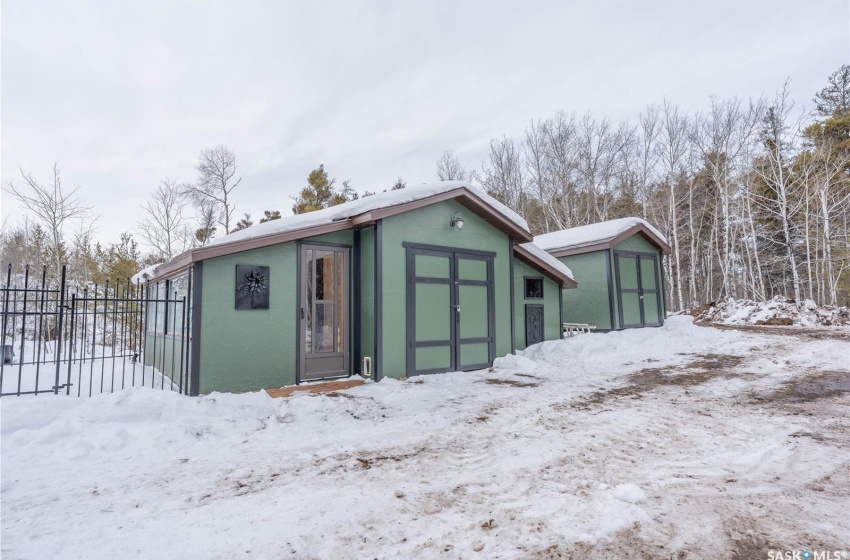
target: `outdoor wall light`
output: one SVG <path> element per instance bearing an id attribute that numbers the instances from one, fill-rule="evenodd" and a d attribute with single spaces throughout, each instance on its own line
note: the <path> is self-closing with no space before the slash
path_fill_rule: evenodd
<path id="1" fill-rule="evenodd" d="M 456 229 L 459 231 L 463 229 L 464 224 L 464 220 L 459 212 L 456 212 L 452 218 L 451 223 L 452 229 Z"/>

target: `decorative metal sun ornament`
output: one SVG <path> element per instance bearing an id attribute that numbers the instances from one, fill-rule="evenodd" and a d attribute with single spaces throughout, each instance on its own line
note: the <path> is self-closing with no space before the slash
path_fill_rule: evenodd
<path id="1" fill-rule="evenodd" d="M 258 293 L 264 291 L 267 287 L 267 280 L 266 276 L 257 270 L 253 270 L 247 277 L 247 281 L 237 286 L 237 291 L 244 293 Z"/>
<path id="2" fill-rule="evenodd" d="M 236 265 L 236 297 L 235 306 L 237 310 L 264 309 L 269 309 L 269 267 L 265 266 Z"/>

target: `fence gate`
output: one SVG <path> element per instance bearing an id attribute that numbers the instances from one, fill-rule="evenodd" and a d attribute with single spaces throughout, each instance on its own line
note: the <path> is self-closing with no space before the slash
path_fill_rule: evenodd
<path id="1" fill-rule="evenodd" d="M 177 292 L 124 281 L 107 282 L 102 285 L 69 281 L 67 266 L 62 266 L 58 278 L 50 279 L 45 265 L 34 275 L 29 265 L 17 272 L 9 263 L 0 293 L 2 309 L 0 340 L 2 359 L 0 363 L 0 396 L 52 394 L 87 396 L 141 386 L 190 394 L 197 394 L 190 385 L 191 301 L 191 273 L 188 279 L 188 290 L 178 297 Z"/>

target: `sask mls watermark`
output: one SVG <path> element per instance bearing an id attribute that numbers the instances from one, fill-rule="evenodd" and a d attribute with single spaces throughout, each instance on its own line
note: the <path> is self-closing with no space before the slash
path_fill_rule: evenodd
<path id="1" fill-rule="evenodd" d="M 767 560 L 843 560 L 847 558 L 847 552 L 840 550 L 806 550 L 790 551 L 772 550 L 768 552 Z"/>

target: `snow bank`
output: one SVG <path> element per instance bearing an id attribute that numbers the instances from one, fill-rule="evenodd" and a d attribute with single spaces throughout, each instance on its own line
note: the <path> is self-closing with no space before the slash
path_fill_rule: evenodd
<path id="1" fill-rule="evenodd" d="M 612 239 L 638 225 L 644 225 L 666 244 L 666 240 L 662 233 L 643 219 L 635 217 L 628 217 L 547 233 L 534 237 L 534 243 L 547 251 L 552 251 L 572 248 L 599 243 Z"/>
<path id="2" fill-rule="evenodd" d="M 819 306 L 811 300 L 806 300 L 801 307 L 781 296 L 777 296 L 766 302 L 757 302 L 750 300 L 729 298 L 725 300 L 696 308 L 690 312 L 699 322 L 716 323 L 734 325 L 774 325 L 823 326 L 850 325 L 850 312 L 847 307 Z"/>

